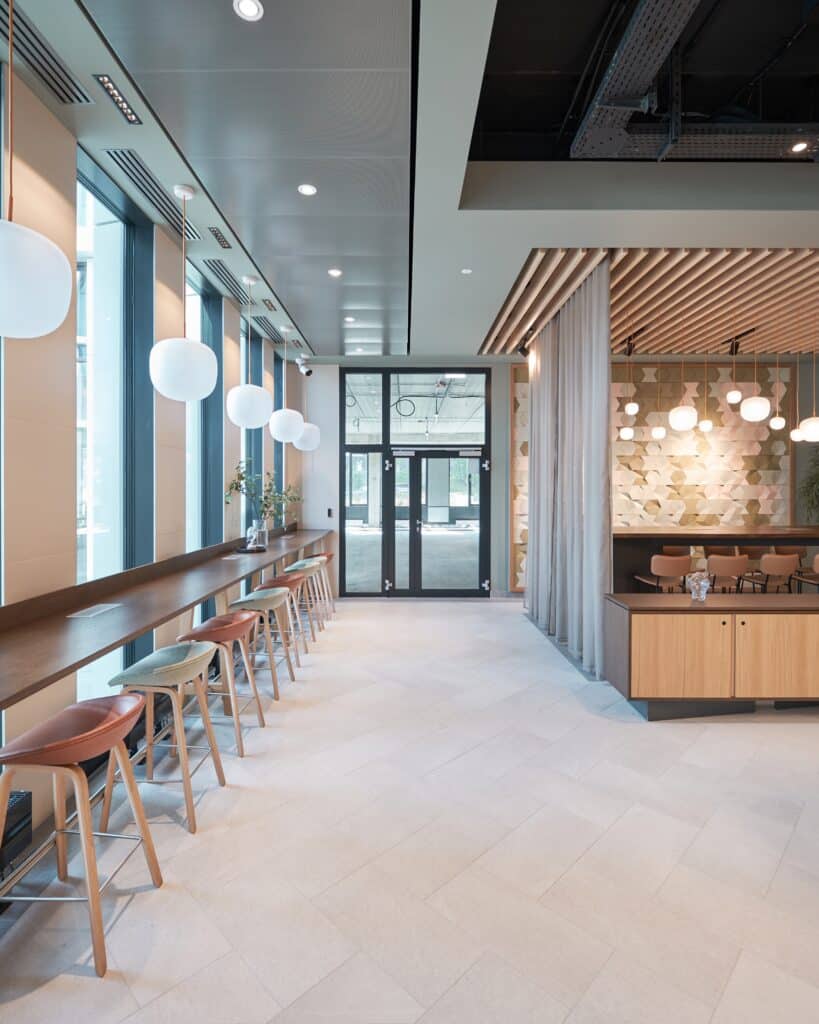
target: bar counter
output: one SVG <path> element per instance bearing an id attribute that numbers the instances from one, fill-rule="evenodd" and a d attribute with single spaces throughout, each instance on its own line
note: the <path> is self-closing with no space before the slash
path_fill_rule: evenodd
<path id="1" fill-rule="evenodd" d="M 613 588 L 620 593 L 635 590 L 634 575 L 648 572 L 652 554 L 660 553 L 663 545 L 781 545 L 819 546 L 819 525 L 799 526 L 773 525 L 764 526 L 708 527 L 684 527 L 666 525 L 654 526 L 618 527 L 613 530 Z"/>
<path id="2" fill-rule="evenodd" d="M 688 594 L 643 594 L 617 593 L 606 595 L 604 611 L 604 677 L 650 720 L 754 711 L 756 700 L 772 700 L 778 708 L 819 700 L 819 594 L 712 594 L 703 602 L 693 602 Z"/>
<path id="3" fill-rule="evenodd" d="M 305 550 L 328 537 L 329 529 L 288 532 L 272 539 L 265 553 L 236 553 L 237 540 L 137 568 L 112 576 L 5 606 L 0 609 L 0 711 L 25 698 L 213 596 L 279 562 L 302 557 Z M 97 604 L 112 606 L 92 617 L 73 617 Z"/>

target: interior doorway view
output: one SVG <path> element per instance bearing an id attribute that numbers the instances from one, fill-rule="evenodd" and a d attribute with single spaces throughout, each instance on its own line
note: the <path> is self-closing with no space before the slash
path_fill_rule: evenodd
<path id="1" fill-rule="evenodd" d="M 341 488 L 344 496 L 341 542 L 341 591 L 343 595 L 488 596 L 490 591 L 489 495 L 491 464 L 489 449 L 489 370 L 429 370 L 410 372 L 374 371 L 342 371 L 341 383 L 343 440 Z"/>

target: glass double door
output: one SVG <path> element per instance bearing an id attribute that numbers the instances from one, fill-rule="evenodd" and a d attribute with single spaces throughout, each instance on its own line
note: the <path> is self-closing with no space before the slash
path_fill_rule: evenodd
<path id="1" fill-rule="evenodd" d="M 393 452 L 385 467 L 384 563 L 388 570 L 385 580 L 385 590 L 396 594 L 470 596 L 489 595 L 489 541 L 487 515 L 489 496 L 489 462 L 478 452 L 398 451 Z"/>

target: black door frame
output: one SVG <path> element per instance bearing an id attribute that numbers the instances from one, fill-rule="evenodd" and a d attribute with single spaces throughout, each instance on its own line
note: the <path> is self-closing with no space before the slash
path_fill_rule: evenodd
<path id="1" fill-rule="evenodd" d="M 356 366 L 340 368 L 339 431 L 340 532 L 339 543 L 339 592 L 342 597 L 490 597 L 491 530 L 491 368 L 467 366 L 389 368 Z M 420 478 L 421 456 L 456 457 L 459 451 L 480 451 L 481 472 L 480 483 L 479 586 L 477 590 L 446 589 L 424 590 L 421 586 L 421 544 L 412 540 L 412 524 L 421 518 L 420 497 Z M 390 443 L 390 380 L 391 374 L 425 374 L 454 373 L 483 374 L 485 381 L 484 442 L 480 445 L 405 445 Z M 382 460 L 382 499 L 381 589 L 376 591 L 346 591 L 346 455 L 353 452 L 367 453 L 379 452 Z M 346 444 L 346 378 L 363 374 L 376 375 L 381 377 L 382 423 L 381 444 Z M 395 588 L 395 456 L 401 452 L 412 452 L 410 459 L 410 586 L 406 589 Z"/>

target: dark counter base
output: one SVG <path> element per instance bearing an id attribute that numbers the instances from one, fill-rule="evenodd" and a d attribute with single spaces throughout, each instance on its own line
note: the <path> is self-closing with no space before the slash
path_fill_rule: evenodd
<path id="1" fill-rule="evenodd" d="M 753 713 L 757 709 L 754 701 L 733 700 L 630 700 L 629 703 L 648 721 L 657 721 L 686 718 Z"/>

